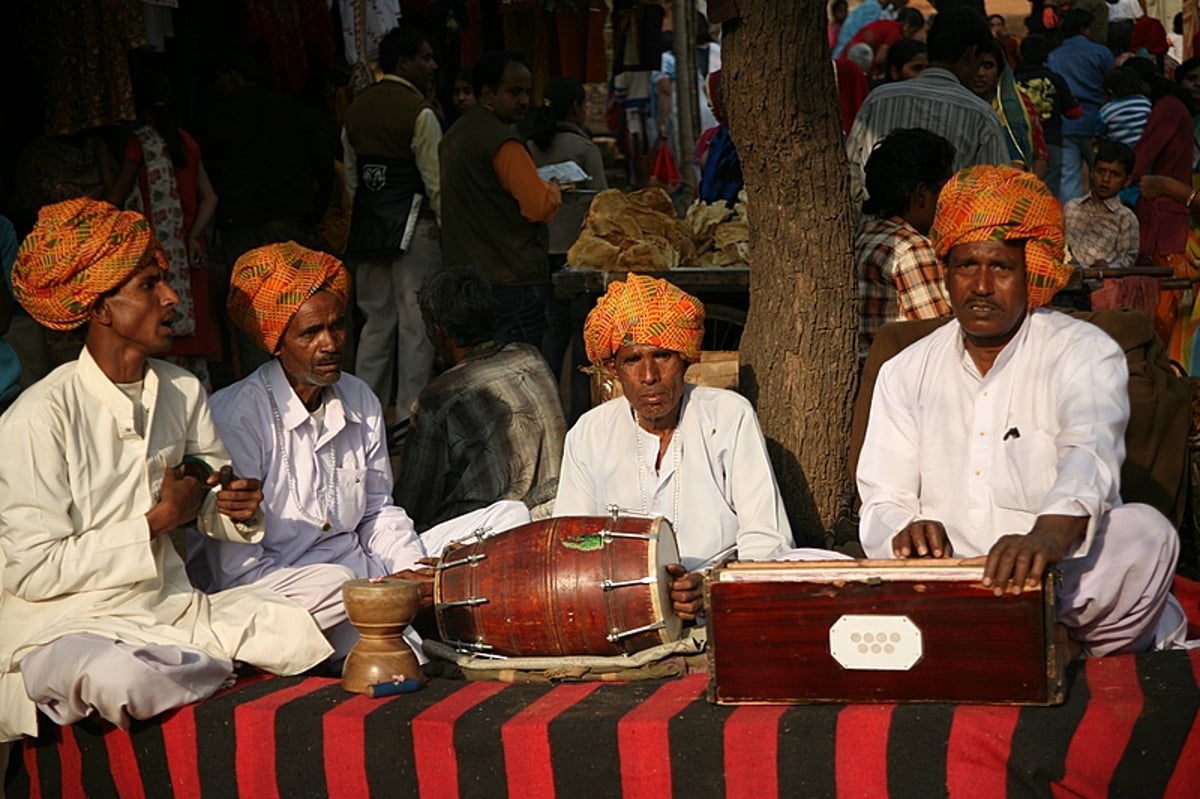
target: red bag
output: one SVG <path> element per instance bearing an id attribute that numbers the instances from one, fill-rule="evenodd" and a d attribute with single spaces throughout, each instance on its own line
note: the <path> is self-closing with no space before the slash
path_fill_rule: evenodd
<path id="1" fill-rule="evenodd" d="M 653 164 L 651 171 L 651 179 L 671 192 L 679 185 L 681 178 L 676 162 L 665 141 L 660 139 L 659 143 L 656 145 Z"/>

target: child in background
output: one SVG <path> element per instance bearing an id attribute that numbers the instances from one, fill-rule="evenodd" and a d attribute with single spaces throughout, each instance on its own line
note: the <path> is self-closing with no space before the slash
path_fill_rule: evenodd
<path id="1" fill-rule="evenodd" d="M 837 42 L 840 36 L 842 26 L 848 14 L 848 7 L 847 0 L 835 0 L 829 7 L 830 20 L 827 30 L 828 40 L 831 51 Z"/>
<path id="2" fill-rule="evenodd" d="M 452 91 L 453 104 L 457 115 L 461 115 L 476 104 L 473 85 L 473 73 L 471 67 L 462 67 L 458 73 Z"/>
<path id="3" fill-rule="evenodd" d="M 1074 261 L 1082 267 L 1131 267 L 1135 265 L 1139 244 L 1139 222 L 1133 211 L 1122 203 L 1119 194 L 1129 184 L 1135 161 L 1134 151 L 1128 146 L 1114 141 L 1107 141 L 1099 147 L 1091 173 L 1091 193 L 1067 202 L 1064 209 L 1068 245 Z"/>
<path id="4" fill-rule="evenodd" d="M 1096 134 L 1104 139 L 1121 143 L 1133 148 L 1141 138 L 1152 107 L 1151 101 L 1143 92 L 1142 84 L 1135 73 L 1122 66 L 1109 71 L 1105 77 L 1103 85 L 1108 101 L 1100 108 Z"/>
<path id="5" fill-rule="evenodd" d="M 1049 69 L 1046 65 L 1050 44 L 1044 35 L 1031 34 L 1020 43 L 1021 63 L 1014 76 L 1018 86 L 1033 103 L 1039 113 L 1048 153 L 1045 181 L 1056 198 L 1060 193 L 1063 141 L 1062 128 L 1064 119 L 1075 119 L 1082 115 L 1083 109 L 1063 77 Z"/>

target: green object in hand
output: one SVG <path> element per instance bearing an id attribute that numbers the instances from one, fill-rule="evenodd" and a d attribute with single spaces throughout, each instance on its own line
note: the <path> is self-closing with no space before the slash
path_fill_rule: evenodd
<path id="1" fill-rule="evenodd" d="M 185 455 L 182 462 L 179 467 L 181 477 L 194 477 L 202 484 L 206 485 L 209 477 L 214 471 L 207 462 L 195 455 Z"/>

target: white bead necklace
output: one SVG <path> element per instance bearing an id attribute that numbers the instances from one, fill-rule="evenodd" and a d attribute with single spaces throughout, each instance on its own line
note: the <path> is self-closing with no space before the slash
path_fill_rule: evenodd
<path id="1" fill-rule="evenodd" d="M 328 474 L 322 469 L 321 460 L 317 459 L 318 482 L 323 485 L 322 508 L 324 519 L 317 518 L 309 514 L 299 497 L 292 459 L 282 418 L 270 381 L 265 380 L 273 421 L 275 435 L 283 454 L 284 469 L 290 496 L 295 506 L 306 520 L 319 526 L 322 532 L 328 532 L 332 526 L 332 520 L 337 517 L 338 503 L 336 488 L 338 470 L 333 446 L 328 447 L 326 459 L 328 470 Z"/>
<path id="2" fill-rule="evenodd" d="M 650 516 L 648 495 L 646 483 L 646 467 L 641 433 L 640 417 L 635 408 L 633 412 L 635 442 L 638 467 L 638 475 L 641 503 L 641 514 Z M 675 530 L 679 530 L 681 486 L 682 479 L 681 468 L 681 452 L 682 446 L 678 426 L 672 433 L 671 448 L 673 452 L 675 469 L 674 478 L 673 516 L 669 520 Z"/>

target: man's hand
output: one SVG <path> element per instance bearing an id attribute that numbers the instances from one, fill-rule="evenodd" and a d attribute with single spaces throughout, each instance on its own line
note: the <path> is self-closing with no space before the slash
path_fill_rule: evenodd
<path id="1" fill-rule="evenodd" d="M 398 571 L 389 575 L 391 577 L 413 581 L 419 584 L 421 610 L 425 610 L 433 606 L 434 600 L 433 592 L 434 570 L 427 562 L 433 559 L 422 559 L 418 561 L 427 565 L 416 570 L 408 569 Z"/>
<path id="2" fill-rule="evenodd" d="M 1140 180 L 1138 185 L 1141 195 L 1148 199 L 1153 199 L 1167 194 L 1170 187 L 1170 183 L 1166 177 L 1158 175 L 1145 175 Z"/>
<path id="3" fill-rule="evenodd" d="M 950 558 L 953 553 L 953 547 L 941 522 L 930 520 L 915 520 L 894 536 L 892 543 L 894 557 L 905 559 L 914 557 L 925 558 Z"/>
<path id="4" fill-rule="evenodd" d="M 667 575 L 671 579 L 670 588 L 670 595 L 674 611 L 681 620 L 694 620 L 703 608 L 702 584 L 703 580 L 700 574 L 693 572 L 688 572 L 680 563 L 666 565 Z"/>
<path id="5" fill-rule="evenodd" d="M 1045 515 L 1038 517 L 1031 531 L 1025 535 L 1015 534 L 1003 536 L 994 544 L 988 554 L 982 582 L 985 587 L 992 587 L 996 596 L 1002 596 L 1011 579 L 1014 594 L 1018 594 L 1024 589 L 1035 589 L 1040 583 L 1046 568 L 1063 560 L 1070 546 L 1086 532 L 1088 517 Z"/>
<path id="6" fill-rule="evenodd" d="M 216 502 L 218 512 L 236 522 L 246 522 L 253 518 L 263 498 L 261 480 L 254 478 L 240 478 L 235 476 L 231 466 L 225 466 L 219 471 L 209 475 L 206 482 L 210 488 L 219 484 L 222 489 L 217 493 Z"/>
<path id="7" fill-rule="evenodd" d="M 197 477 L 178 468 L 165 469 L 159 500 L 145 515 L 150 528 L 150 538 L 154 539 L 170 532 L 198 515 L 203 497 L 207 490 L 206 486 Z"/>
<path id="8" fill-rule="evenodd" d="M 187 241 L 186 245 L 188 265 L 193 268 L 198 268 L 203 265 L 206 259 L 204 253 L 205 252 L 203 240 L 200 236 L 190 236 Z"/>

